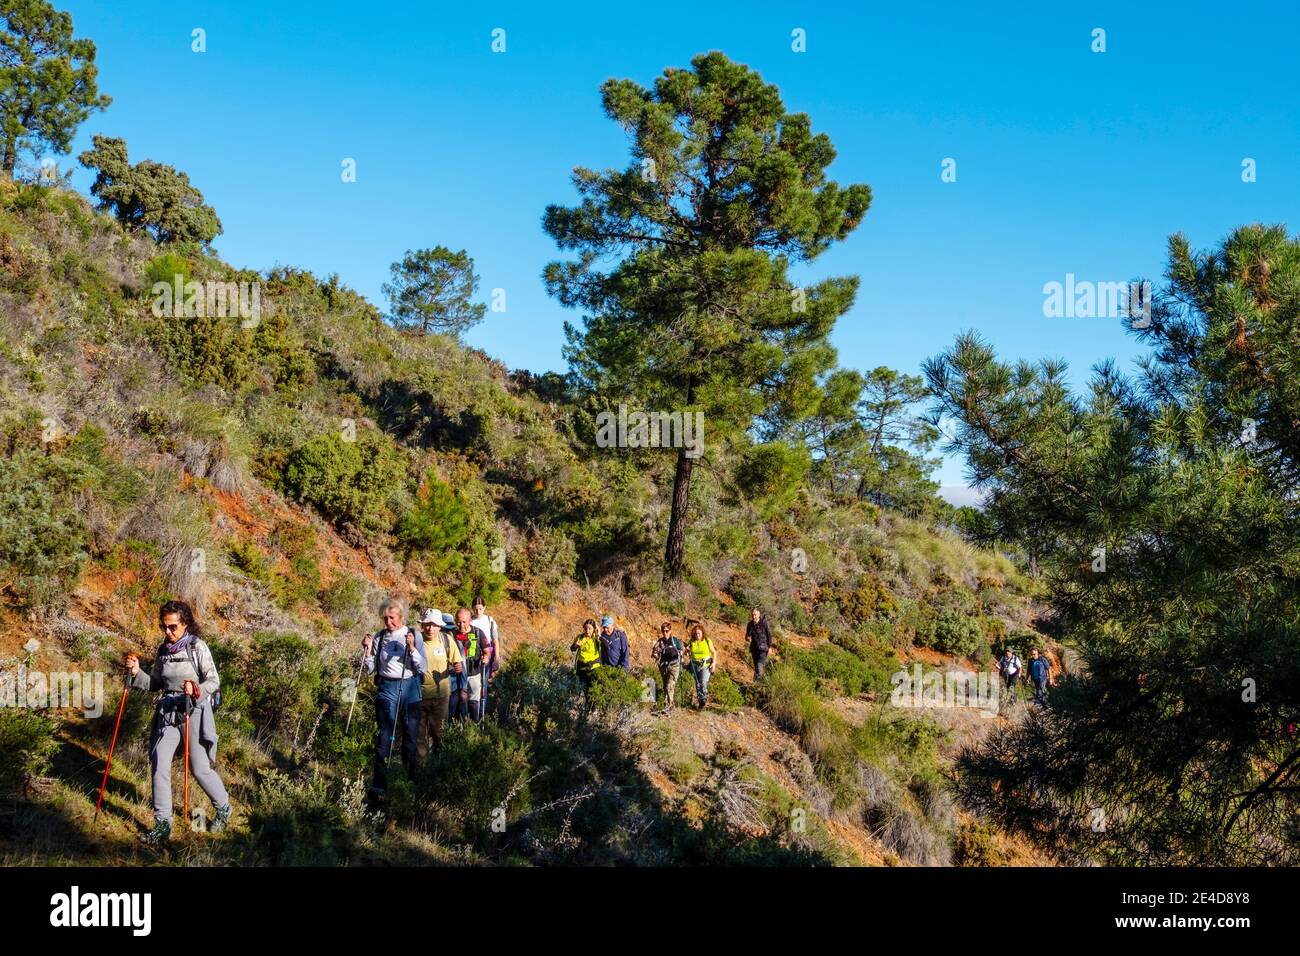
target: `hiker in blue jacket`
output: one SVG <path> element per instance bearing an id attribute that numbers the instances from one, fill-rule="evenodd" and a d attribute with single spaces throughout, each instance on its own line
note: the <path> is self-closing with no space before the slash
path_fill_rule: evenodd
<path id="1" fill-rule="evenodd" d="M 601 622 L 602 663 L 607 666 L 619 667 L 630 672 L 631 668 L 628 637 L 622 629 L 616 628 L 612 616 L 604 615 Z"/>
<path id="2" fill-rule="evenodd" d="M 1045 704 L 1047 699 L 1046 692 L 1050 677 L 1050 663 L 1045 656 L 1041 656 L 1038 648 L 1032 648 L 1030 654 L 1029 673 L 1034 685 L 1034 702 L 1038 704 Z"/>

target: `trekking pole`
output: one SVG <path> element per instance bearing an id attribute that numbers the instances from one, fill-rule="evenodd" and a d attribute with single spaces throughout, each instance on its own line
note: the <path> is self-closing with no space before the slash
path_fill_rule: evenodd
<path id="1" fill-rule="evenodd" d="M 188 824 L 189 819 L 188 810 L 188 788 L 190 753 L 189 742 L 191 710 L 191 698 L 187 693 L 186 698 L 185 715 L 183 779 L 183 816 Z"/>
<path id="2" fill-rule="evenodd" d="M 403 671 L 399 686 L 394 726 L 390 738 L 390 751 L 387 761 L 387 769 L 391 771 L 392 755 L 396 742 L 397 734 L 401 726 L 401 710 L 405 689 L 405 684 L 407 667 L 410 657 L 410 651 L 407 647 L 403 660 Z"/>
<path id="3" fill-rule="evenodd" d="M 108 753 L 106 765 L 100 789 L 93 823 L 97 821 L 106 787 L 107 781 L 111 767 L 111 762 L 124 710 L 125 701 L 129 690 L 129 684 L 124 684 L 117 717 Z"/>
<path id="4" fill-rule="evenodd" d="M 357 677 L 352 690 L 352 697 L 345 726 L 345 738 L 350 730 L 350 723 L 352 716 L 359 687 L 360 680 L 364 663 L 365 655 L 364 652 L 358 667 Z"/>

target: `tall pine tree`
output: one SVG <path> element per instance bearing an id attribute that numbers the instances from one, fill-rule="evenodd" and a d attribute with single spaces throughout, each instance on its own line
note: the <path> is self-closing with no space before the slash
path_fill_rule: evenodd
<path id="1" fill-rule="evenodd" d="M 1300 428 L 1300 244 L 1281 227 L 1248 226 L 1235 231 L 1218 249 L 1196 256 L 1181 235 L 1171 239 L 1168 279 L 1149 316 L 1127 324 L 1154 349 L 1136 380 L 1101 365 L 1083 396 L 1068 390 L 1060 362 L 1001 364 L 982 341 L 969 335 L 925 367 L 941 413 L 957 424 L 952 448 L 967 454 L 972 479 L 991 494 L 988 512 L 995 536 L 1024 543 L 1038 556 L 1067 641 L 1079 646 L 1085 664 L 1021 725 L 999 732 L 960 760 L 962 794 L 971 805 L 1058 851 L 1122 863 L 1197 864 L 1296 864 L 1300 859 Z"/>
<path id="2" fill-rule="evenodd" d="M 810 261 L 858 226 L 872 199 L 868 185 L 839 186 L 825 175 L 836 154 L 826 134 L 813 135 L 807 115 L 787 113 L 777 90 L 752 70 L 715 52 L 694 57 L 691 69 L 668 69 L 650 91 L 630 80 L 610 80 L 601 87 L 605 112 L 632 136 L 632 163 L 624 170 L 575 169 L 574 181 L 582 200 L 577 207 L 549 206 L 543 226 L 563 251 L 577 252 L 576 260 L 552 262 L 544 271 L 548 288 L 564 305 L 587 310 L 581 331 L 566 323 L 567 355 L 575 380 L 602 399 L 639 401 L 652 410 L 704 413 L 706 454 L 719 443 L 746 443 L 757 416 L 772 402 L 806 407 L 817 400 L 816 378 L 835 364 L 827 337 L 836 319 L 853 304 L 857 278 L 830 278 L 805 289 L 794 288 L 787 274 L 791 261 Z M 673 579 L 682 573 L 693 453 L 678 448 L 665 557 L 665 574 Z"/>

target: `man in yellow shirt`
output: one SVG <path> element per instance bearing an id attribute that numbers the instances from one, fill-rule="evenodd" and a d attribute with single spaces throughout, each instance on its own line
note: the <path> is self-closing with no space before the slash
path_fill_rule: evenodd
<path id="1" fill-rule="evenodd" d="M 426 758 L 432 741 L 432 749 L 437 749 L 440 743 L 442 729 L 447 723 L 454 674 L 462 673 L 464 659 L 458 643 L 451 637 L 449 616 L 444 616 L 438 609 L 427 609 L 420 621 L 427 668 L 422 685 L 422 708 L 419 738 L 419 755 L 422 760 Z"/>

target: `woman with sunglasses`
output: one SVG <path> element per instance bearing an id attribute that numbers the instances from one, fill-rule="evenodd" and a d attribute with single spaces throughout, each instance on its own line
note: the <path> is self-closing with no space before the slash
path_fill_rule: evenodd
<path id="1" fill-rule="evenodd" d="M 182 601 L 168 601 L 160 607 L 159 621 L 163 639 L 149 673 L 140 668 L 138 655 L 128 653 L 126 663 L 131 688 L 152 692 L 161 691 L 151 729 L 151 763 L 155 825 L 143 839 L 150 844 L 163 844 L 172 836 L 171 766 L 174 754 L 188 738 L 190 767 L 196 781 L 212 801 L 216 815 L 207 830 L 217 833 L 225 828 L 232 814 L 229 796 L 213 765 L 217 740 L 211 704 L 220 682 L 209 646 L 202 640 L 190 606 Z"/>

